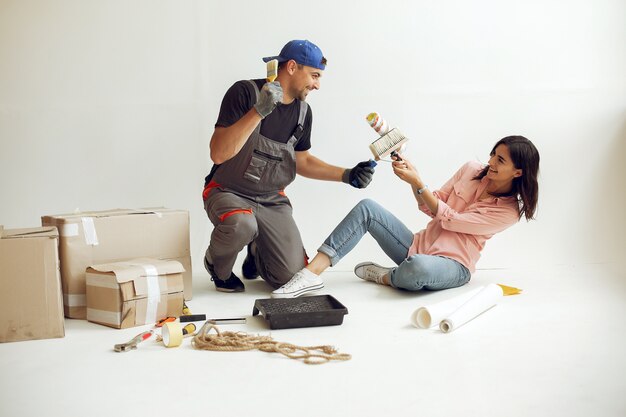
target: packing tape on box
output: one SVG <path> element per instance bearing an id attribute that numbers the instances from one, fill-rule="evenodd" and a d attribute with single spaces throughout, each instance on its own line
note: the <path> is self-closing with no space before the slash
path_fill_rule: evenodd
<path id="1" fill-rule="evenodd" d="M 122 320 L 122 316 L 120 312 L 114 312 L 102 310 L 87 308 L 86 311 L 86 316 L 87 320 L 92 322 L 103 323 L 117 327 L 121 326 Z"/>
<path id="2" fill-rule="evenodd" d="M 59 232 L 60 236 L 65 237 L 69 237 L 78 236 L 79 232 L 78 224 L 76 223 L 63 223 L 59 229 Z"/>
<path id="3" fill-rule="evenodd" d="M 89 245 L 95 246 L 99 244 L 93 218 L 91 217 L 82 217 L 81 220 L 83 225 L 83 229 L 86 243 Z"/>
<path id="4" fill-rule="evenodd" d="M 69 307 L 82 307 L 86 306 L 86 294 L 70 294 L 64 293 L 63 296 L 64 304 Z"/>
<path id="5" fill-rule="evenodd" d="M 177 322 L 168 322 L 163 325 L 162 330 L 162 336 L 163 344 L 167 347 L 177 347 L 181 345 L 183 338 L 183 332 L 182 325 Z"/>
<path id="6" fill-rule="evenodd" d="M 146 273 L 148 295 L 147 293 L 147 302 L 146 317 L 144 323 L 156 322 L 156 320 L 158 305 L 161 300 L 158 272 L 154 265 L 147 264 L 143 264 L 142 267 Z"/>

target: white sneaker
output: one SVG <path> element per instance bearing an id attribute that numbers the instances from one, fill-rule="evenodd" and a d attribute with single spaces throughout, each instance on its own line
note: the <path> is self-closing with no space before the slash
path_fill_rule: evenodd
<path id="1" fill-rule="evenodd" d="M 375 263 L 371 262 L 362 262 L 355 266 L 354 273 L 360 278 L 369 281 L 375 282 L 382 285 L 386 285 L 383 280 L 384 276 L 389 274 L 393 269 L 392 267 L 383 267 Z"/>
<path id="2" fill-rule="evenodd" d="M 323 280 L 318 276 L 305 268 L 295 273 L 290 281 L 271 293 L 272 298 L 293 298 L 298 297 L 306 293 L 322 289 L 324 286 Z"/>

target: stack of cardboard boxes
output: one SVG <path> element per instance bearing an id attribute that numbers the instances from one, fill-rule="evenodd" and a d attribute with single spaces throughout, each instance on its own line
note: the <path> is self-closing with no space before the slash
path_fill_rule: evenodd
<path id="1" fill-rule="evenodd" d="M 68 318 L 85 319 L 119 328 L 143 324 L 169 315 L 176 316 L 181 314 L 183 301 L 192 298 L 192 278 L 189 236 L 189 216 L 187 211 L 161 208 L 134 210 L 126 209 L 47 216 L 41 217 L 43 228 L 2 232 L 0 243 L 0 302 L 3 310 L 16 313 L 0 317 L 0 342 L 57 337 L 64 337 L 63 314 Z M 91 300 L 88 296 L 86 274 L 88 269 L 94 283 Z M 108 291 L 103 291 L 102 285 L 108 286 Z M 92 301 L 96 307 L 89 309 Z M 88 310 L 93 310 L 90 318 Z"/>

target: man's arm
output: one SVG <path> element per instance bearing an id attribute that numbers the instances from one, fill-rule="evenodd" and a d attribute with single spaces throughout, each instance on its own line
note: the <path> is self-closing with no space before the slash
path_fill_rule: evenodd
<path id="1" fill-rule="evenodd" d="M 345 168 L 335 166 L 328 164 L 309 153 L 309 151 L 295 151 L 296 159 L 296 173 L 308 178 L 330 181 L 336 181 L 341 182 Z"/>
<path id="2" fill-rule="evenodd" d="M 216 164 L 221 164 L 235 156 L 239 152 L 262 119 L 257 110 L 253 107 L 235 123 L 228 127 L 216 127 L 210 142 L 210 154 L 212 161 Z"/>
<path id="3" fill-rule="evenodd" d="M 259 92 L 258 100 L 250 110 L 244 114 L 241 118 L 231 125 L 227 127 L 216 127 L 210 142 L 210 152 L 211 158 L 215 164 L 220 164 L 232 158 L 239 152 L 246 142 L 249 137 L 261 120 L 271 113 L 282 100 L 283 96 L 283 92 L 279 82 L 276 81 L 271 83 L 266 83 Z"/>

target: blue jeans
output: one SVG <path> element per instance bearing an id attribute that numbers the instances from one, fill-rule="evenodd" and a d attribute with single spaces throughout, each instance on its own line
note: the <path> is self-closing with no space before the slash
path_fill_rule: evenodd
<path id="1" fill-rule="evenodd" d="M 366 199 L 359 202 L 338 225 L 318 250 L 330 258 L 331 266 L 337 265 L 340 259 L 352 250 L 365 234 L 369 232 L 383 250 L 398 266 L 392 269 L 390 275 L 392 287 L 413 291 L 424 289 L 429 290 L 438 290 L 462 286 L 470 280 L 471 274 L 465 266 L 447 257 L 417 254 L 407 257 L 408 251 L 413 241 L 414 235 L 403 223 L 387 210 L 373 200 Z"/>

